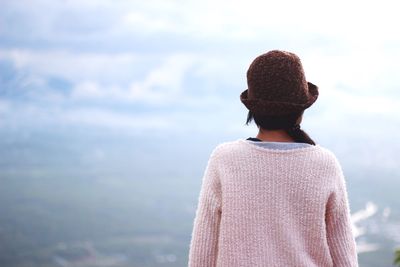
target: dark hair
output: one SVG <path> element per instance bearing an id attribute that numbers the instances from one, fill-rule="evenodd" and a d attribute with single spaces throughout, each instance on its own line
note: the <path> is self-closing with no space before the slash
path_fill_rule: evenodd
<path id="1" fill-rule="evenodd" d="M 253 114 L 250 110 L 248 113 L 246 124 L 247 125 L 253 120 L 259 128 L 270 130 L 284 129 L 289 136 L 293 138 L 295 142 L 300 143 L 307 143 L 312 145 L 316 144 L 310 137 L 306 132 L 299 128 L 293 128 L 293 127 L 300 116 L 302 116 L 303 112 L 297 113 L 291 113 L 286 115 L 272 116 L 261 115 Z"/>

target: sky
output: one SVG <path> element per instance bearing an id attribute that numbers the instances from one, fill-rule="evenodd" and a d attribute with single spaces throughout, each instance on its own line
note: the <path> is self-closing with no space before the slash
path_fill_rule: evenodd
<path id="1" fill-rule="evenodd" d="M 400 127 L 400 94 L 398 88 L 400 77 L 397 72 L 400 55 L 400 35 L 396 34 L 400 19 L 397 15 L 397 3 L 393 1 L 215 1 L 151 0 L 147 1 L 67 0 L 23 0 L 15 1 L 1 0 L 0 19 L 0 129 L 43 128 L 55 126 L 74 127 L 84 126 L 126 130 L 138 134 L 153 131 L 184 133 L 193 132 L 209 134 L 215 131 L 241 136 L 250 134 L 255 129 L 244 125 L 247 111 L 238 98 L 246 87 L 246 71 L 252 60 L 259 55 L 273 49 L 279 49 L 294 52 L 301 58 L 308 80 L 319 86 L 320 96 L 316 103 L 306 111 L 302 125 L 322 138 L 329 133 L 356 137 L 390 139 Z"/>

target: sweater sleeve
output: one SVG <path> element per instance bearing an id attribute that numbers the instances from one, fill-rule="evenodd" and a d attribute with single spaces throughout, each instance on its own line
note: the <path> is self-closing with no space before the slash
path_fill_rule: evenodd
<path id="1" fill-rule="evenodd" d="M 352 231 L 352 227 L 348 197 L 345 180 L 342 169 L 337 159 L 335 157 L 336 167 L 335 185 L 333 191 L 330 195 L 326 207 L 326 215 L 325 219 L 326 221 L 327 239 L 334 267 L 357 267 L 358 263 L 355 239 Z"/>
<path id="2" fill-rule="evenodd" d="M 202 180 L 202 184 L 199 196 L 197 209 L 193 227 L 192 235 L 189 254 L 189 267 L 212 267 L 216 266 L 216 262 L 218 251 L 218 245 L 219 227 L 221 215 L 221 195 L 220 184 L 216 164 L 215 149 L 210 157 Z"/>

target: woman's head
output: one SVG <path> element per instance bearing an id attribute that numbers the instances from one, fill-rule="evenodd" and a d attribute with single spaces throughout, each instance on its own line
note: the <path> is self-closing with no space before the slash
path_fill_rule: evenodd
<path id="1" fill-rule="evenodd" d="M 255 114 L 266 115 L 282 115 L 292 113 L 298 113 L 303 111 L 312 105 L 318 99 L 318 86 L 306 81 L 305 74 L 300 60 L 298 56 L 290 52 L 277 50 L 273 50 L 257 57 L 251 64 L 247 72 L 247 80 L 248 88 L 240 94 L 240 101 L 251 111 Z"/>
<path id="2" fill-rule="evenodd" d="M 314 103 L 318 97 L 318 87 L 311 83 L 306 81 L 304 71 L 300 60 L 298 56 L 290 52 L 275 50 L 269 52 L 259 56 L 252 62 L 247 72 L 247 77 L 248 89 L 242 92 L 240 96 L 241 102 L 247 107 L 249 111 L 246 124 L 249 124 L 253 119 L 260 129 L 274 130 L 283 129 L 297 142 L 304 142 L 316 145 L 315 142 L 303 131 L 299 127 L 304 111 Z"/>

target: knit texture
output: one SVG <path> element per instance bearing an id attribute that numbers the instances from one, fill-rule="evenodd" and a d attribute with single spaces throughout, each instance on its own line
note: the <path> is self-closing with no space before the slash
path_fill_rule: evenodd
<path id="1" fill-rule="evenodd" d="M 335 155 L 329 150 L 318 145 L 287 150 L 273 149 L 258 146 L 242 139 L 219 144 L 211 153 L 203 178 L 194 222 L 189 254 L 189 267 L 236 267 L 295 266 L 299 267 L 326 266 L 358 266 L 355 240 L 352 232 L 348 199 L 343 171 Z"/>
<path id="2" fill-rule="evenodd" d="M 290 52 L 277 50 L 273 50 L 257 57 L 251 64 L 247 72 L 247 80 L 248 88 L 240 94 L 240 100 L 252 113 L 260 115 L 280 115 L 300 112 L 309 107 L 317 100 L 319 94 L 317 86 L 311 83 L 306 81 L 305 74 L 299 57 L 295 54 Z"/>

